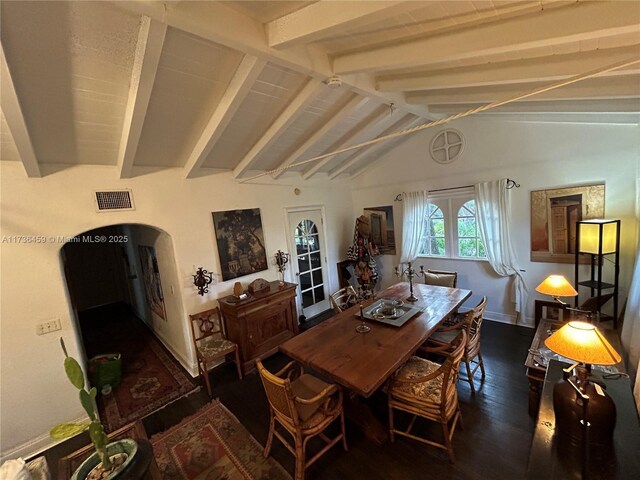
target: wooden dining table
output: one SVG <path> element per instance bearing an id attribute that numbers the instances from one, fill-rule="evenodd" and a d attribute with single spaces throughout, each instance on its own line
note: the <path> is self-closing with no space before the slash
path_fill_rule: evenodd
<path id="1" fill-rule="evenodd" d="M 366 320 L 371 329 L 368 333 L 356 333 L 356 327 L 361 323 L 359 304 L 338 314 L 315 327 L 280 344 L 280 351 L 303 365 L 325 376 L 344 387 L 350 392 L 351 401 L 359 402 L 358 407 L 351 410 L 362 411 L 364 407 L 354 395 L 367 398 L 380 388 L 395 371 L 414 354 L 443 321 L 450 317 L 471 294 L 470 290 L 418 284 L 413 284 L 413 291 L 418 300 L 412 303 L 405 301 L 409 294 L 409 282 L 400 282 L 380 292 L 375 299 L 365 301 L 364 307 L 379 299 L 400 300 L 420 310 L 415 316 L 399 327 L 371 320 Z M 383 434 L 376 430 L 373 439 L 379 443 L 386 434 L 386 428 Z M 369 419 L 364 419 L 365 434 L 370 428 Z"/>

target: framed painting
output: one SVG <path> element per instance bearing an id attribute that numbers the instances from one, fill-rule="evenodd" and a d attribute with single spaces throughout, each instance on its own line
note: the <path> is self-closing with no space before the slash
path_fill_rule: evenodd
<path id="1" fill-rule="evenodd" d="M 154 247 L 139 245 L 139 255 L 141 266 L 142 276 L 147 302 L 152 312 L 166 321 L 166 313 L 157 259 Z"/>
<path id="2" fill-rule="evenodd" d="M 581 186 L 556 188 L 531 192 L 531 261 L 536 262 L 575 263 L 576 222 L 587 219 L 604 218 L 605 184 L 594 184 Z M 589 261 L 585 256 L 584 261 Z"/>
<path id="3" fill-rule="evenodd" d="M 212 212 L 223 281 L 232 279 L 268 269 L 266 250 L 264 244 L 264 237 L 261 220 L 260 208 L 236 210 Z"/>
<path id="4" fill-rule="evenodd" d="M 363 213 L 369 220 L 371 228 L 371 237 L 378 248 L 381 255 L 396 255 L 396 248 L 394 227 L 393 206 L 383 206 L 381 207 L 373 207 L 365 208 Z"/>

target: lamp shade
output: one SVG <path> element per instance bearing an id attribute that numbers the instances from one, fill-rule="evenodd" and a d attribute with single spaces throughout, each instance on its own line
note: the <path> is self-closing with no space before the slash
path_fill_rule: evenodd
<path id="1" fill-rule="evenodd" d="M 579 253 L 604 254 L 614 253 L 617 249 L 618 221 L 614 220 L 595 220 L 582 221 L 578 223 L 579 233 Z M 602 249 L 600 252 L 600 245 L 602 245 Z"/>
<path id="2" fill-rule="evenodd" d="M 578 295 L 577 291 L 570 284 L 563 275 L 549 275 L 545 280 L 536 287 L 536 291 L 542 294 L 557 297 L 566 297 Z"/>
<path id="3" fill-rule="evenodd" d="M 556 353 L 571 360 L 588 364 L 607 365 L 613 365 L 621 361 L 621 357 L 593 324 L 577 321 L 571 321 L 563 326 L 549 337 L 544 342 L 547 347 Z"/>

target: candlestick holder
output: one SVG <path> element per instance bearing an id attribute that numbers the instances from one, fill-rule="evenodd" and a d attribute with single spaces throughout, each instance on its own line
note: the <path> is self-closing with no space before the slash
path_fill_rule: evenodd
<path id="1" fill-rule="evenodd" d="M 281 277 L 280 285 L 284 285 L 284 274 L 287 265 L 289 261 L 289 253 L 282 252 L 281 250 L 278 250 L 275 255 L 275 260 L 278 271 Z"/>
<path id="2" fill-rule="evenodd" d="M 366 324 L 363 310 L 363 306 L 362 302 L 359 306 L 360 310 L 361 323 L 355 329 L 357 333 L 367 333 L 372 329 Z"/>
<path id="3" fill-rule="evenodd" d="M 410 296 L 406 298 L 407 301 L 411 302 L 415 302 L 419 299 L 413 294 L 413 284 L 412 282 L 414 277 L 424 277 L 425 274 L 423 265 L 420 266 L 420 271 L 418 272 L 415 271 L 412 266 L 412 262 L 407 262 L 408 266 L 404 269 L 401 269 L 399 266 L 395 268 L 395 273 L 398 278 L 402 278 L 405 275 L 408 279 L 410 287 Z"/>

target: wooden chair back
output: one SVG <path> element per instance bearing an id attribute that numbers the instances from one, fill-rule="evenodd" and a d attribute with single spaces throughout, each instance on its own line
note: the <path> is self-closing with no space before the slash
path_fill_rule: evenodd
<path id="1" fill-rule="evenodd" d="M 468 341 L 466 330 L 462 330 L 450 344 L 451 350 L 442 366 L 444 371 L 441 395 L 441 408 L 449 408 L 457 398 L 456 383 L 458 379 L 460 365 L 465 354 L 465 347 Z"/>
<path id="2" fill-rule="evenodd" d="M 214 308 L 191 315 L 190 316 L 190 320 L 191 328 L 196 349 L 198 349 L 204 340 L 210 337 L 217 337 L 226 338 L 226 332 L 221 317 L 219 307 Z"/>
<path id="3" fill-rule="evenodd" d="M 298 426 L 300 422 L 299 416 L 295 404 L 295 396 L 292 391 L 289 377 L 281 378 L 271 373 L 265 368 L 260 360 L 256 360 L 256 365 L 263 384 L 268 401 L 277 416 L 294 426 Z"/>
<path id="4" fill-rule="evenodd" d="M 465 351 L 465 356 L 469 359 L 474 358 L 478 353 L 480 349 L 480 335 L 484 312 L 487 304 L 487 297 L 484 296 L 477 306 L 465 314 L 464 321 L 466 325 L 467 339 L 467 343 Z"/>
<path id="5" fill-rule="evenodd" d="M 356 304 L 358 300 L 357 294 L 355 290 L 352 286 L 347 286 L 330 295 L 330 302 L 335 312 L 339 313 Z"/>
<path id="6" fill-rule="evenodd" d="M 456 271 L 447 271 L 439 270 L 427 269 L 424 279 L 425 279 L 425 284 L 429 285 L 442 286 L 453 288 L 457 288 L 457 279 L 458 275 Z"/>

